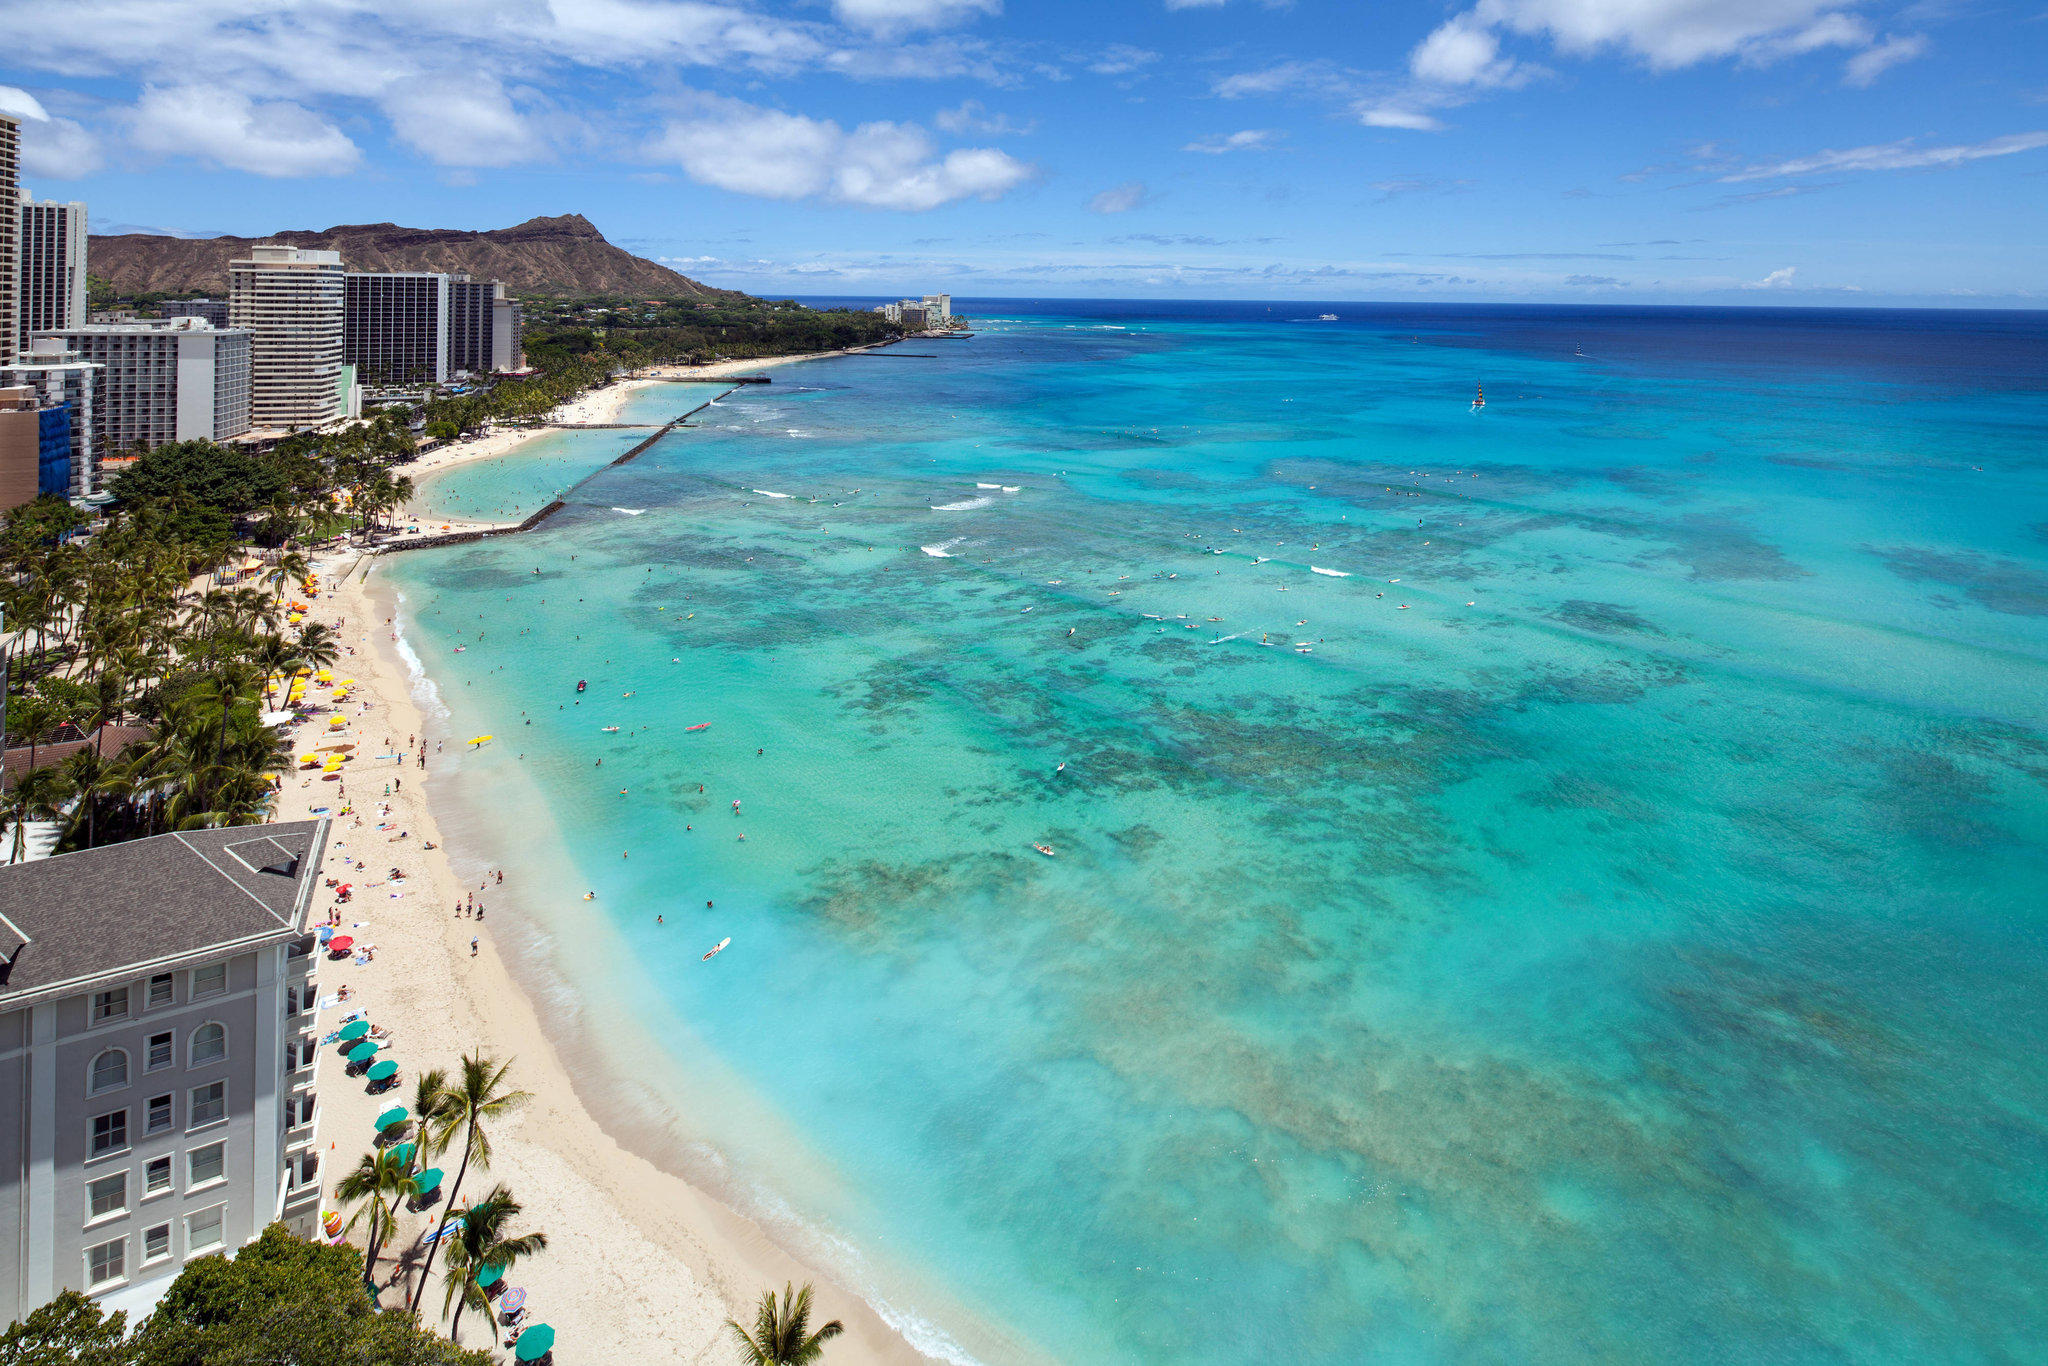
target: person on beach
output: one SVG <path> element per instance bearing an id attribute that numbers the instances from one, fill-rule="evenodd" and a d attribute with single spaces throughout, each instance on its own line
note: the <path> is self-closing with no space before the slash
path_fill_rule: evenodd
<path id="1" fill-rule="evenodd" d="M 472 957 L 477 957 L 479 940 L 473 935 L 470 947 Z"/>

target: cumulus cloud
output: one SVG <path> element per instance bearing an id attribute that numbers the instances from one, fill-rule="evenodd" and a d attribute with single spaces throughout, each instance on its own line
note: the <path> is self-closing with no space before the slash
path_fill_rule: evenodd
<path id="1" fill-rule="evenodd" d="M 652 155 L 678 165 L 695 180 L 739 193 L 784 200 L 815 199 L 856 206 L 918 212 L 967 198 L 995 199 L 1030 178 L 1032 168 L 995 148 L 957 149 L 940 156 L 926 131 L 914 124 L 873 122 L 846 131 L 838 123 L 750 105 L 733 99 L 700 96 L 691 115 L 671 120 L 649 149 Z"/>
<path id="2" fill-rule="evenodd" d="M 543 153 L 542 141 L 497 82 L 468 75 L 411 78 L 387 92 L 381 104 L 399 138 L 437 163 L 450 166 L 477 167 L 509 166 L 533 159 Z"/>
<path id="3" fill-rule="evenodd" d="M 1514 62 L 1500 58 L 1498 36 L 1471 14 L 1452 19 L 1433 31 L 1410 55 L 1410 71 L 1418 80 L 1450 86 L 1506 84 L 1513 76 Z"/>
<path id="4" fill-rule="evenodd" d="M 1190 142 L 1183 147 L 1184 151 L 1216 155 L 1239 151 L 1256 151 L 1271 148 L 1281 135 L 1277 130 L 1249 129 L 1226 134 L 1215 135 Z"/>
<path id="5" fill-rule="evenodd" d="M 1770 272 L 1762 279 L 1745 283 L 1742 288 L 1751 289 L 1767 289 L 1786 288 L 1792 285 L 1796 267 L 1785 267 Z"/>
<path id="6" fill-rule="evenodd" d="M 1149 201 L 1149 191 L 1142 181 L 1130 181 L 1100 192 L 1089 201 L 1089 210 L 1101 214 L 1118 214 L 1128 212 L 1144 206 Z"/>
<path id="7" fill-rule="evenodd" d="M 189 156 L 231 169 L 274 177 L 342 174 L 354 169 L 360 158 L 359 148 L 341 131 L 304 107 L 285 101 L 257 102 L 238 92 L 211 86 L 188 85 L 166 88 L 147 85 L 128 119 L 130 143 L 143 152 L 171 156 Z"/>
<path id="8" fill-rule="evenodd" d="M 833 0 L 832 9 L 842 21 L 871 31 L 886 33 L 950 26 L 975 18 L 1000 13 L 1000 0 Z"/>
<path id="9" fill-rule="evenodd" d="M 71 179 L 90 174 L 104 165 L 97 137 L 74 120 L 51 115 L 36 97 L 16 87 L 0 85 L 0 113 L 11 114 L 19 120 L 20 170 L 28 175 L 54 179 Z"/>
<path id="10" fill-rule="evenodd" d="M 1849 40 L 1849 27 L 1856 22 L 1844 15 L 1844 0 L 1481 0 L 1463 21 L 1548 39 L 1562 52 L 1581 57 L 1610 49 L 1630 54 L 1657 68 L 1672 69 L 1711 59 L 1765 52 L 1773 44 L 1784 54 Z"/>
<path id="11" fill-rule="evenodd" d="M 1718 177 L 1723 184 L 1818 174 L 1865 171 L 1937 169 L 2048 147 L 2048 130 L 2008 135 L 1978 143 L 1919 148 L 1910 139 L 1843 150 L 1825 150 L 1806 157 L 1749 166 Z"/>
<path id="12" fill-rule="evenodd" d="M 1892 67 L 1917 58 L 1927 51 L 1928 41 L 1924 35 L 1910 35 L 1901 37 L 1893 37 L 1854 56 L 1845 65 L 1844 83 L 1858 87 L 1868 87 L 1883 73 Z"/>

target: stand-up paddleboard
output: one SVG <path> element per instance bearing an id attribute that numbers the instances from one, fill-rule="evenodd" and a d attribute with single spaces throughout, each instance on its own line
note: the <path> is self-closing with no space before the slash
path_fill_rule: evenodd
<path id="1" fill-rule="evenodd" d="M 709 951 L 703 955 L 701 961 L 708 961 L 727 947 L 732 942 L 730 937 L 723 939 Z"/>
<path id="2" fill-rule="evenodd" d="M 686 732 L 694 732 L 703 730 L 708 728 L 711 723 L 700 723 L 686 728 Z"/>
<path id="3" fill-rule="evenodd" d="M 1035 844 L 1033 847 L 1040 853 L 1047 857 L 1056 857 L 1056 853 L 1052 847 L 1042 844 Z"/>

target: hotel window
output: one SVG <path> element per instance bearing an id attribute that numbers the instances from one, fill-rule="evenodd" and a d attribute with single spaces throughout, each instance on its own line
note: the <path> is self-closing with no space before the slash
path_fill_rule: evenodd
<path id="1" fill-rule="evenodd" d="M 221 1246 L 224 1207 L 218 1206 L 208 1210 L 189 1216 L 187 1220 L 187 1257 Z"/>
<path id="2" fill-rule="evenodd" d="M 127 1017 L 129 993 L 125 987 L 95 993 L 93 997 L 92 1022 L 96 1024 Z"/>
<path id="3" fill-rule="evenodd" d="M 148 1004 L 151 1009 L 158 1008 L 172 1004 L 174 996 L 174 973 L 161 973 L 153 976 L 150 980 L 148 990 Z"/>
<path id="4" fill-rule="evenodd" d="M 173 1065 L 174 1059 L 174 1033 L 166 1031 L 149 1036 L 147 1048 L 146 1071 L 152 1071 Z"/>
<path id="5" fill-rule="evenodd" d="M 313 1122 L 315 1110 L 315 1094 L 310 1091 L 287 1097 L 285 1111 L 288 1128 L 299 1127 Z"/>
<path id="6" fill-rule="evenodd" d="M 317 1151 L 309 1151 L 287 1159 L 287 1171 L 291 1185 L 295 1188 L 316 1184 L 319 1177 L 319 1155 Z"/>
<path id="7" fill-rule="evenodd" d="M 226 1057 L 226 1036 L 224 1026 L 218 1023 L 208 1022 L 194 1030 L 191 1039 L 188 1067 L 197 1067 L 221 1060 Z"/>
<path id="8" fill-rule="evenodd" d="M 192 972 L 191 985 L 191 998 L 196 999 L 225 992 L 227 984 L 227 964 L 219 963 L 196 969 Z"/>
<path id="9" fill-rule="evenodd" d="M 188 1190 L 222 1178 L 224 1174 L 224 1143 L 216 1143 L 191 1150 L 188 1154 Z"/>
<path id="10" fill-rule="evenodd" d="M 144 1265 L 169 1257 L 171 1253 L 171 1224 L 165 1223 L 147 1229 L 144 1234 Z"/>
<path id="11" fill-rule="evenodd" d="M 128 1083 L 128 1056 L 124 1050 L 108 1049 L 96 1056 L 91 1066 L 89 1077 L 89 1094 L 97 1094 L 124 1086 Z"/>
<path id="12" fill-rule="evenodd" d="M 126 1172 L 121 1172 L 90 1182 L 87 1188 L 88 1193 L 89 1219 L 96 1219 L 125 1211 L 127 1206 L 126 1193 Z"/>
<path id="13" fill-rule="evenodd" d="M 190 1094 L 190 1109 L 188 1115 L 188 1128 L 195 1129 L 225 1119 L 225 1082 L 215 1082 L 201 1087 L 193 1088 Z"/>
<path id="14" fill-rule="evenodd" d="M 145 1198 L 170 1191 L 173 1186 L 173 1160 L 167 1156 L 151 1160 L 147 1165 L 145 1175 Z"/>
<path id="15" fill-rule="evenodd" d="M 125 1237 L 90 1248 L 86 1253 L 89 1289 L 122 1279 L 125 1274 Z"/>
<path id="16" fill-rule="evenodd" d="M 173 1097 L 168 1094 L 150 1098 L 147 1103 L 145 1133 L 153 1134 L 165 1131 L 173 1127 Z"/>
<path id="17" fill-rule="evenodd" d="M 127 1113 L 124 1109 L 94 1117 L 92 1121 L 90 1154 L 95 1157 L 127 1147 Z"/>

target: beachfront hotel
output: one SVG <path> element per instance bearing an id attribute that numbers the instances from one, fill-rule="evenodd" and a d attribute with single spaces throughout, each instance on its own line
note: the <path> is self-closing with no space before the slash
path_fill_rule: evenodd
<path id="1" fill-rule="evenodd" d="M 459 374 L 485 375 L 523 367 L 521 309 L 517 301 L 507 298 L 502 281 L 475 281 L 463 272 L 346 272 L 344 357 L 362 382 L 381 385 L 445 383 Z"/>
<path id="2" fill-rule="evenodd" d="M 272 431 L 316 427 L 347 414 L 349 380 L 344 368 L 345 272 L 339 253 L 264 242 L 251 247 L 249 258 L 230 262 L 230 325 L 251 335 L 251 415 L 254 426 Z"/>
<path id="3" fill-rule="evenodd" d="M 321 1187 L 316 1136 L 316 949 L 307 924 L 329 832 L 322 820 L 167 834 L 0 868 L 0 1113 L 0 1204 L 18 1233 L 0 1241 L 0 1321 L 13 1321 L 71 1288 L 118 1308 L 147 1309 L 189 1259 L 240 1247 L 279 1219 L 301 1236 L 314 1235 Z"/>
<path id="4" fill-rule="evenodd" d="M 19 156 L 19 121 L 12 117 L 0 114 L 0 365 L 12 360 L 18 348 L 15 321 L 17 315 L 19 212 L 20 194 L 18 178 Z"/>
<path id="5" fill-rule="evenodd" d="M 94 446 L 103 458 L 184 440 L 226 441 L 249 431 L 252 424 L 252 336 L 245 330 L 217 330 L 198 316 L 82 326 L 36 333 L 22 361 L 26 366 L 67 355 L 100 367 L 100 389 L 91 412 Z"/>

